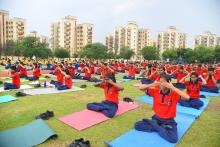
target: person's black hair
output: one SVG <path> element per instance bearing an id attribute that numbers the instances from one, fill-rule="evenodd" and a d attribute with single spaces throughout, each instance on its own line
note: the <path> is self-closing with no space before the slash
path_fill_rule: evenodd
<path id="1" fill-rule="evenodd" d="M 214 71 L 214 68 L 210 67 L 209 66 L 208 71 Z"/>
<path id="2" fill-rule="evenodd" d="M 192 72 L 190 75 L 190 83 L 194 84 L 197 84 L 199 80 L 198 78 L 198 74 L 196 72 Z M 192 75 L 196 76 L 197 79 L 195 83 L 192 82 L 191 80 L 191 76 L 194 76 Z"/>
<path id="3" fill-rule="evenodd" d="M 16 65 L 15 67 L 14 65 L 10 67 L 10 69 L 16 71 Z"/>
<path id="4" fill-rule="evenodd" d="M 107 73 L 105 76 L 105 78 L 111 79 L 114 83 L 116 83 L 116 79 L 114 74 L 112 73 Z"/>
<path id="5" fill-rule="evenodd" d="M 162 78 L 166 80 L 167 82 L 171 82 L 171 76 L 165 73 L 161 73 L 163 74 L 160 74 L 160 78 Z"/>
<path id="6" fill-rule="evenodd" d="M 66 69 L 65 72 L 68 76 L 70 73 L 68 69 Z"/>

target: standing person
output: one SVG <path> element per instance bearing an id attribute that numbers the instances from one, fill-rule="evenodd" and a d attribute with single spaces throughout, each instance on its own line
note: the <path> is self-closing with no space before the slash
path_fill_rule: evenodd
<path id="1" fill-rule="evenodd" d="M 177 124 L 174 119 L 176 116 L 176 106 L 178 102 L 179 102 L 181 98 L 188 99 L 189 99 L 189 95 L 175 87 L 170 83 L 170 79 L 168 75 L 164 74 L 161 74 L 160 79 L 160 80 L 155 82 L 151 84 L 140 86 L 140 90 L 141 90 L 148 93 L 149 95 L 153 97 L 153 105 L 154 113 L 155 113 L 152 117 L 152 119 L 144 119 L 135 123 L 135 129 L 139 131 L 150 132 L 158 132 L 159 135 L 166 140 L 170 142 L 175 143 L 178 141 Z M 159 86 L 159 88 L 151 88 L 151 87 Z"/>

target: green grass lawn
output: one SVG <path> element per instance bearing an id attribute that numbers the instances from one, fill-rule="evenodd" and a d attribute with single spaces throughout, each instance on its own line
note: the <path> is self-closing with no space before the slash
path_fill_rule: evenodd
<path id="1" fill-rule="evenodd" d="M 56 116 L 46 121 L 49 125 L 59 136 L 56 140 L 49 140 L 38 146 L 41 147 L 60 147 L 68 145 L 73 140 L 82 137 L 91 141 L 92 147 L 101 147 L 105 146 L 102 141 L 107 140 L 111 141 L 132 128 L 135 122 L 145 117 L 151 117 L 153 114 L 152 106 L 147 104 L 141 103 L 142 104 L 139 108 L 112 119 L 79 132 L 59 121 L 58 118 L 64 115 L 79 111 L 86 108 L 86 104 L 90 102 L 99 101 L 103 100 L 104 94 L 102 89 L 93 87 L 91 83 L 86 83 L 88 87 L 83 91 L 55 94 L 46 95 L 28 96 L 20 98 L 16 101 L 0 104 L 0 130 L 4 130 L 24 125 L 33 121 L 35 116 L 47 110 L 53 110 Z M 198 147 L 215 147 L 220 146 L 220 97 L 216 98 L 209 98 L 211 101 L 208 107 L 194 123 L 180 141 L 177 147 Z M 132 98 L 136 98 L 144 95 L 145 94 L 137 89 L 139 88 L 130 85 L 139 81 L 133 81 L 121 83 L 126 87 L 124 91 L 120 93 L 120 98 L 127 96 Z M 4 95 L 8 94 L 15 95 L 15 91 L 9 91 L 11 92 L 0 93 L 0 95 Z M 85 83 L 72 84 L 78 86 Z M 119 74 L 118 78 L 122 76 Z"/>

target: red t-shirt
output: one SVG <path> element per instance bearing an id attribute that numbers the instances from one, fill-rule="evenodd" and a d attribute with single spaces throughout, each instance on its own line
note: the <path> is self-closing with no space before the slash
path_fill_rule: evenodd
<path id="1" fill-rule="evenodd" d="M 212 87 L 216 87 L 216 85 L 213 81 L 212 78 L 207 78 L 209 79 L 205 82 L 207 82 L 206 86 Z M 217 79 L 215 75 L 214 76 L 215 81 Z M 209 76 L 208 74 L 207 76 Z"/>
<path id="2" fill-rule="evenodd" d="M 27 71 L 26 68 L 24 68 L 20 66 L 19 65 L 20 73 L 21 74 L 27 75 Z"/>
<path id="3" fill-rule="evenodd" d="M 85 77 L 91 78 L 91 72 L 88 70 L 90 69 L 84 68 L 83 71 L 85 73 Z"/>
<path id="4" fill-rule="evenodd" d="M 177 79 L 177 83 L 179 83 L 181 79 L 187 75 L 187 73 L 182 73 L 179 72 L 175 73 L 175 75 Z"/>
<path id="5" fill-rule="evenodd" d="M 75 69 L 72 67 L 70 67 L 69 70 L 71 76 L 74 75 L 75 75 Z"/>
<path id="6" fill-rule="evenodd" d="M 118 104 L 119 100 L 118 95 L 118 88 L 114 86 L 111 86 L 108 90 L 108 87 L 106 83 L 103 83 L 102 86 L 103 90 L 104 88 L 105 99 L 108 101 L 114 102 L 114 103 Z"/>
<path id="7" fill-rule="evenodd" d="M 184 83 L 186 87 L 187 91 L 187 94 L 191 97 L 189 98 L 199 99 L 200 97 L 200 90 L 202 83 L 203 82 L 198 82 L 197 84 L 193 84 L 189 82 L 191 81 L 185 81 Z"/>
<path id="8" fill-rule="evenodd" d="M 61 83 L 62 85 L 64 82 L 64 77 L 61 72 L 60 70 L 56 69 L 55 72 L 57 77 L 57 81 Z"/>
<path id="9" fill-rule="evenodd" d="M 40 69 L 39 68 L 35 68 L 33 72 L 33 76 L 39 78 L 40 74 Z"/>
<path id="10" fill-rule="evenodd" d="M 18 89 L 19 87 L 20 89 L 20 77 L 18 73 L 16 71 L 13 75 L 12 79 L 12 83 L 16 85 Z"/>
<path id="11" fill-rule="evenodd" d="M 166 94 L 162 100 L 163 94 L 160 93 L 160 89 L 154 88 L 149 88 L 147 91 L 148 94 L 153 97 L 153 106 L 155 114 L 161 118 L 166 119 L 171 119 L 175 118 L 176 114 L 176 106 L 180 99 L 180 97 L 176 92 L 172 91 L 170 91 L 167 95 Z"/>
<path id="12" fill-rule="evenodd" d="M 135 76 L 135 68 L 129 68 L 128 73 L 129 73 L 128 76 L 133 77 Z"/>
<path id="13" fill-rule="evenodd" d="M 72 87 L 72 78 L 69 76 L 65 78 L 65 84 L 70 90 Z"/>

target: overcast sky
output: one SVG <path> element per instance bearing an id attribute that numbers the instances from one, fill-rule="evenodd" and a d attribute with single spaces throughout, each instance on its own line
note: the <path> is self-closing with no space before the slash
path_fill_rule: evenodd
<path id="1" fill-rule="evenodd" d="M 220 36 L 220 0 L 0 0 L 0 9 L 9 11 L 11 17 L 19 17 L 27 19 L 27 23 L 28 31 L 35 30 L 41 35 L 45 35 L 50 36 L 50 30 L 51 23 L 58 20 L 67 15 L 71 15 L 77 18 L 78 23 L 88 22 L 94 24 L 94 41 L 104 43 L 105 36 L 113 31 L 116 26 L 125 26 L 129 20 L 136 21 L 140 27 L 144 27 L 149 28 L 152 38 L 156 39 L 157 32 L 166 30 L 168 26 L 172 25 L 177 27 L 178 31 L 188 33 L 188 46 L 193 47 L 193 40 L 194 36 L 208 30 Z"/>

